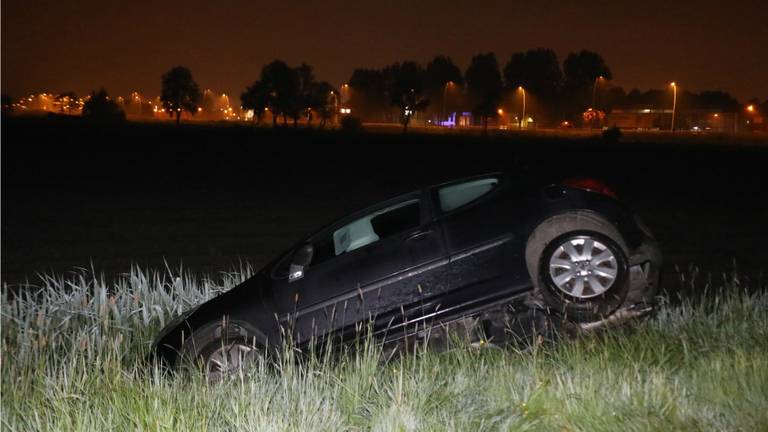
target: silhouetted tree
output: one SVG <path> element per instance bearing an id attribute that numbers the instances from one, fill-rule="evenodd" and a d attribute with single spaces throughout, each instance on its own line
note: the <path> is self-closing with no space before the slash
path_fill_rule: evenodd
<path id="1" fill-rule="evenodd" d="M 438 113 L 441 117 L 446 114 L 443 111 L 450 109 L 446 104 L 448 99 L 455 103 L 458 93 L 458 89 L 462 87 L 463 83 L 463 78 L 460 70 L 453 62 L 450 57 L 439 55 L 434 58 L 427 64 L 425 72 L 425 87 L 424 92 L 426 97 L 431 101 L 431 113 Z"/>
<path id="2" fill-rule="evenodd" d="M 563 99 L 565 103 L 565 111 L 567 115 L 572 117 L 578 114 L 591 104 L 594 87 L 597 79 L 602 76 L 605 80 L 612 80 L 612 75 L 611 70 L 599 54 L 587 50 L 583 50 L 578 53 L 570 53 L 563 63 L 564 81 L 564 90 Z"/>
<path id="3" fill-rule="evenodd" d="M 191 72 L 188 68 L 181 66 L 176 66 L 164 74 L 161 81 L 161 103 L 171 117 L 175 115 L 177 124 L 179 123 L 182 110 L 188 112 L 193 115 L 196 113 L 201 96 L 197 83 L 193 79 Z"/>
<path id="4" fill-rule="evenodd" d="M 319 126 L 324 127 L 326 123 L 333 115 L 333 107 L 330 103 L 330 101 L 334 96 L 334 89 L 328 82 L 323 81 L 319 82 L 313 82 L 308 91 L 305 97 L 305 102 L 308 114 L 308 123 L 310 126 L 313 118 L 313 112 L 318 114 L 321 122 Z"/>
<path id="5" fill-rule="evenodd" d="M 693 94 L 687 97 L 687 107 L 701 109 L 713 109 L 731 112 L 736 112 L 740 110 L 741 104 L 733 96 L 726 92 L 720 91 L 703 91 L 698 94 Z"/>
<path id="6" fill-rule="evenodd" d="M 273 125 L 277 126 L 277 116 L 282 115 L 284 125 L 287 121 L 287 116 L 292 115 L 297 108 L 297 102 L 299 94 L 300 82 L 299 76 L 296 70 L 290 67 L 283 61 L 277 59 L 262 68 L 260 81 L 265 85 L 269 92 L 269 102 L 273 117 Z"/>
<path id="7" fill-rule="evenodd" d="M 628 93 L 622 106 L 626 108 L 660 108 L 664 106 L 666 99 L 670 98 L 669 93 L 656 89 L 652 89 L 642 92 L 635 88 Z M 671 98 L 669 102 L 671 103 Z"/>
<path id="8" fill-rule="evenodd" d="M 423 111 L 429 105 L 429 101 L 423 97 L 423 92 L 425 77 L 425 73 L 422 67 L 418 63 L 411 61 L 406 61 L 402 63 L 395 63 L 385 68 L 382 72 L 385 78 L 387 92 L 390 98 L 390 103 L 398 109 L 398 116 L 400 121 L 403 126 L 403 132 L 405 133 L 411 120 L 415 113 Z"/>
<path id="9" fill-rule="evenodd" d="M 606 112 L 610 112 L 612 109 L 623 106 L 626 102 L 627 94 L 621 86 L 612 86 L 605 92 L 603 105 Z"/>
<path id="10" fill-rule="evenodd" d="M 264 113 L 265 109 L 269 108 L 270 104 L 270 89 L 261 81 L 255 81 L 252 85 L 247 87 L 245 91 L 240 96 L 242 107 L 247 110 L 253 110 L 253 121 L 256 123 L 260 123 Z"/>
<path id="11" fill-rule="evenodd" d="M 121 121 L 125 120 L 125 114 L 116 102 L 108 97 L 106 90 L 102 89 L 97 92 L 92 91 L 89 99 L 84 104 L 82 111 L 82 116 L 92 120 L 106 122 Z"/>
<path id="12" fill-rule="evenodd" d="M 363 119 L 369 119 L 382 113 L 389 105 L 386 93 L 386 85 L 383 73 L 381 71 L 373 69 L 356 69 L 353 73 L 349 81 L 350 94 L 348 102 L 353 114 L 357 117 Z"/>
<path id="13" fill-rule="evenodd" d="M 314 88 L 316 84 L 315 77 L 311 66 L 305 63 L 303 63 L 296 68 L 299 81 L 299 85 L 295 109 L 292 110 L 292 116 L 295 128 L 300 114 L 302 114 L 307 118 L 308 124 L 311 123 L 313 104 L 312 100 Z"/>
<path id="14" fill-rule="evenodd" d="M 465 78 L 468 94 L 472 103 L 472 109 L 474 114 L 482 118 L 484 133 L 487 133 L 487 126 L 489 117 L 496 115 L 502 92 L 502 81 L 497 60 L 494 53 L 490 52 L 485 54 L 479 54 L 474 56 L 465 74 Z"/>
<path id="15" fill-rule="evenodd" d="M 506 88 L 509 92 L 515 92 L 521 85 L 528 94 L 535 97 L 529 99 L 528 112 L 535 113 L 549 117 L 556 111 L 560 88 L 563 76 L 559 64 L 556 53 L 550 49 L 538 48 L 538 49 L 515 53 L 511 57 L 505 66 L 503 71 Z M 534 101 L 537 103 L 529 103 Z"/>
<path id="16" fill-rule="evenodd" d="M 608 80 L 612 80 L 612 74 L 610 69 L 606 64 L 604 60 L 599 54 L 587 50 L 583 50 L 578 53 L 570 53 L 564 62 L 563 70 L 565 75 L 566 83 L 577 86 L 591 86 L 598 77 L 602 77 Z"/>

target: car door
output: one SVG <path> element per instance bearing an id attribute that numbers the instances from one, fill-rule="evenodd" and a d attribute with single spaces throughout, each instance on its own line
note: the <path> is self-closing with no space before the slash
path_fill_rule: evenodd
<path id="1" fill-rule="evenodd" d="M 433 227 L 430 207 L 422 192 L 415 192 L 380 204 L 348 217 L 309 239 L 308 243 L 313 245 L 314 255 L 311 263 L 303 272 L 302 277 L 294 280 L 284 277 L 273 284 L 274 298 L 283 300 L 278 302 L 278 319 L 285 328 L 290 328 L 295 342 L 303 344 L 313 337 L 322 338 L 338 331 L 345 338 L 352 337 L 359 323 L 372 324 L 379 327 L 399 310 L 401 305 L 418 302 L 419 293 L 424 284 L 437 283 L 434 277 L 435 263 L 448 262 L 441 230 Z"/>
<path id="2" fill-rule="evenodd" d="M 442 297 L 442 311 L 456 314 L 508 297 L 525 288 L 527 280 L 524 253 L 526 238 L 520 233 L 518 223 L 523 220 L 525 210 L 515 200 L 514 190 L 502 175 L 492 175 L 459 181 L 439 186 L 432 190 L 432 196 L 444 234 L 449 260 L 447 284 Z"/>

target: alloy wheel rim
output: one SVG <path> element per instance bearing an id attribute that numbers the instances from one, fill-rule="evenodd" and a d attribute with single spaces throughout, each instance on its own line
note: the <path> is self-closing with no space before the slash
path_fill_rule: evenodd
<path id="1" fill-rule="evenodd" d="M 565 240 L 554 251 L 549 261 L 549 274 L 554 285 L 562 292 L 577 299 L 588 299 L 602 295 L 612 287 L 618 275 L 618 263 L 613 251 L 603 243 L 590 237 L 577 237 Z"/>
<path id="2" fill-rule="evenodd" d="M 209 381 L 214 382 L 220 381 L 226 377 L 235 375 L 240 371 L 255 363 L 258 352 L 254 347 L 238 342 L 222 345 L 212 352 L 207 359 L 205 367 Z"/>

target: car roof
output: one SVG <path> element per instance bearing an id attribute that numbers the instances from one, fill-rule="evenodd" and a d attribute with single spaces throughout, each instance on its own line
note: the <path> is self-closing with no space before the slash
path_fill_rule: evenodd
<path id="1" fill-rule="evenodd" d="M 459 178 L 447 181 L 429 186 L 425 189 L 433 189 L 451 185 L 453 184 L 467 182 L 490 177 L 506 177 L 507 173 L 499 171 L 494 172 L 489 172 L 472 176 Z"/>
<path id="2" fill-rule="evenodd" d="M 506 172 L 496 171 L 466 177 L 458 178 L 440 183 L 434 184 L 399 194 L 383 200 L 378 201 L 354 211 L 343 215 L 333 220 L 323 224 L 306 235 L 302 236 L 300 240 L 284 252 L 285 253 L 295 249 L 306 241 L 315 237 L 326 230 L 348 218 L 352 218 L 363 215 L 374 208 L 380 206 L 384 206 L 408 198 L 408 197 L 438 188 L 454 184 L 476 180 L 491 177 L 498 177 L 502 178 L 508 175 Z"/>

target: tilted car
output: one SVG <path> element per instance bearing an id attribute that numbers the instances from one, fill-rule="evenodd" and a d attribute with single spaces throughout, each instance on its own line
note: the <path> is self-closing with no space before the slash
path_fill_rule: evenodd
<path id="1" fill-rule="evenodd" d="M 395 342 L 469 317 L 497 338 L 504 338 L 502 321 L 525 319 L 532 310 L 539 310 L 586 328 L 621 322 L 651 312 L 658 284 L 661 255 L 651 233 L 603 183 L 590 179 L 575 179 L 542 187 L 500 172 L 423 188 L 375 205 L 334 222 L 295 245 L 237 287 L 184 313 L 160 332 L 153 345 L 154 353 L 169 365 L 178 365 L 184 360 L 200 360 L 210 374 L 223 374 L 238 366 L 244 357 L 267 353 L 287 341 L 301 348 L 332 336 L 342 341 L 354 338 L 363 326 L 384 343 Z"/>

